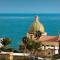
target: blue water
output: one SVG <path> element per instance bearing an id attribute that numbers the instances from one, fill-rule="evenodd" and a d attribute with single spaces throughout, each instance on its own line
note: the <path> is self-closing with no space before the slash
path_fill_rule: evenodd
<path id="1" fill-rule="evenodd" d="M 38 15 L 39 17 L 39 21 L 42 22 L 45 28 L 45 30 L 48 34 L 49 35 L 55 35 L 53 36 L 58 35 L 58 32 L 60 32 L 60 14 L 0 14 L 0 38 L 3 37 L 7 37 L 11 38 L 12 43 L 11 44 L 12 47 L 17 48 L 18 48 L 18 47 L 21 42 L 22 36 L 23 38 L 26 34 L 26 33 L 29 29 L 29 28 L 34 20 L 34 16 Z"/>

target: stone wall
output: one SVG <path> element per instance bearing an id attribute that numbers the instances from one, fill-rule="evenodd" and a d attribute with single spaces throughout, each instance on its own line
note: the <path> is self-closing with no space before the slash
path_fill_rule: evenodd
<path id="1" fill-rule="evenodd" d="M 7 52 L 1 52 L 0 55 L 0 60 L 23 60 L 28 59 L 28 55 L 30 55 L 25 53 L 25 56 L 24 53 L 19 53 Z"/>
<path id="2" fill-rule="evenodd" d="M 23 60 L 27 59 L 27 57 L 21 56 L 13 56 L 13 60 Z"/>
<path id="3" fill-rule="evenodd" d="M 12 53 L 0 53 L 0 60 L 13 60 L 13 58 Z"/>

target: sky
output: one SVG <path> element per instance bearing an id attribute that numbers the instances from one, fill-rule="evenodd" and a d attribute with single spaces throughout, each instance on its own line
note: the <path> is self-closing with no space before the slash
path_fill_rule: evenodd
<path id="1" fill-rule="evenodd" d="M 60 13 L 60 0 L 0 0 L 0 13 Z"/>

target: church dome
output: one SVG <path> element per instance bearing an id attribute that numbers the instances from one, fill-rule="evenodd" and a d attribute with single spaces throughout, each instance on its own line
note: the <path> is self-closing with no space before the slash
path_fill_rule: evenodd
<path id="1" fill-rule="evenodd" d="M 33 33 L 37 31 L 39 31 L 43 33 L 44 33 L 44 25 L 43 27 L 42 23 L 39 22 L 38 17 L 39 16 L 35 16 L 35 20 L 32 24 L 29 30 L 29 33 Z"/>

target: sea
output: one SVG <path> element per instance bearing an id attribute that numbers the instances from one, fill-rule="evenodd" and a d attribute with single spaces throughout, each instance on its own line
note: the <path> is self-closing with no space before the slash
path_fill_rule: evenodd
<path id="1" fill-rule="evenodd" d="M 27 35 L 26 34 L 29 30 L 29 29 L 32 24 L 34 20 L 35 15 L 36 16 L 39 16 L 39 20 L 43 25 L 45 29 L 45 33 L 46 31 L 48 35 L 51 36 L 58 36 L 58 32 L 60 32 L 60 14 L 51 14 L 53 13 L 49 14 L 44 13 L 46 14 L 38 14 L 24 13 L 0 13 L 0 38 L 4 38 L 7 37 L 11 39 L 11 43 L 10 46 L 16 49 L 18 49 L 21 42 L 22 42 L 22 38 Z"/>

